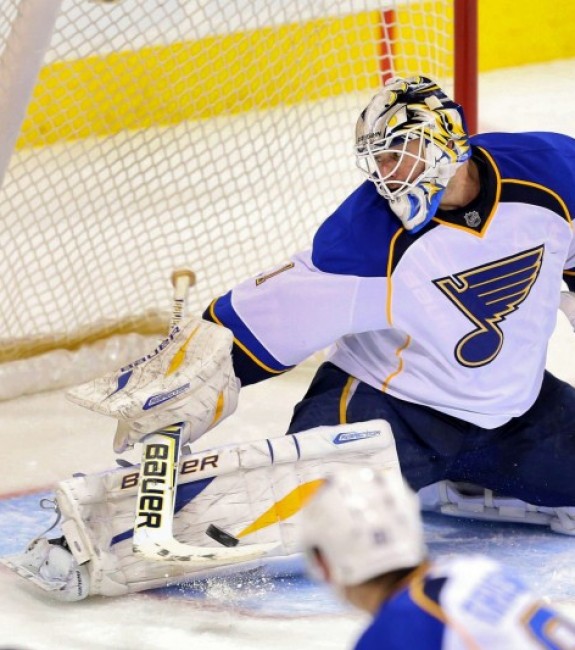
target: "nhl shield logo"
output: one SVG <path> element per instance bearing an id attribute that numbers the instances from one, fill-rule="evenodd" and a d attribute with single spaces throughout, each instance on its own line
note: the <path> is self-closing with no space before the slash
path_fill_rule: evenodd
<path id="1" fill-rule="evenodd" d="M 481 216 L 476 210 L 465 213 L 463 217 L 468 227 L 474 228 L 480 225 L 481 221 Z"/>

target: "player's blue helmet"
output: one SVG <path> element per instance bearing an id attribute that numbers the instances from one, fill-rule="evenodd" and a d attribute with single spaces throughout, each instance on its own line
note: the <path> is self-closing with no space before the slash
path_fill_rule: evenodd
<path id="1" fill-rule="evenodd" d="M 375 95 L 359 117 L 356 127 L 355 153 L 358 166 L 368 179 L 375 183 L 378 192 L 387 199 L 395 200 L 408 193 L 416 186 L 429 181 L 434 182 L 440 188 L 444 188 L 461 163 L 472 156 L 462 107 L 447 96 L 436 83 L 425 77 L 419 76 L 406 79 L 393 78 Z M 405 159 L 411 159 L 413 173 L 403 180 L 398 180 L 393 176 Z M 395 165 L 382 173 L 380 155 L 393 150 Z M 416 140 L 419 146 L 407 149 L 408 143 Z"/>

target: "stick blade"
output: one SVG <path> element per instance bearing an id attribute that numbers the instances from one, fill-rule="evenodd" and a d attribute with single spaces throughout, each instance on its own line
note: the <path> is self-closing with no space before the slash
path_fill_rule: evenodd
<path id="1" fill-rule="evenodd" d="M 154 539 L 147 540 L 143 539 L 133 546 L 134 553 L 156 561 L 184 564 L 190 568 L 201 569 L 206 569 L 246 562 L 270 556 L 279 549 L 277 543 L 252 544 L 235 548 L 216 548 L 193 546 L 181 543 L 173 538 L 167 538 L 161 541 Z"/>

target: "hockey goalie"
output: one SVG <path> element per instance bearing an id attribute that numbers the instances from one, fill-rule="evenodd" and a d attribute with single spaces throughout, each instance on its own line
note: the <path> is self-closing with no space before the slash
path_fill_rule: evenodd
<path id="1" fill-rule="evenodd" d="M 236 408 L 238 388 L 231 361 L 232 335 L 228 329 L 194 317 L 173 331 L 152 353 L 117 372 L 75 388 L 69 394 L 73 401 L 119 420 L 114 446 L 118 453 L 142 441 L 148 453 L 141 467 L 126 464 L 112 471 L 64 480 L 55 487 L 55 501 L 61 535 L 35 539 L 23 554 L 2 559 L 3 563 L 57 599 L 70 602 L 94 595 L 117 596 L 211 575 L 228 569 L 249 570 L 273 557 L 288 556 L 298 551 L 297 519 L 308 498 L 314 494 L 325 476 L 345 464 L 375 465 L 399 471 L 390 427 L 383 421 L 319 428 L 293 435 L 230 445 L 190 453 L 188 445 Z M 178 480 L 171 509 L 162 503 L 171 475 L 161 443 L 148 442 L 159 432 L 168 438 L 175 432 L 186 453 L 176 458 Z M 153 547 L 136 546 L 144 531 L 148 532 Z"/>
<path id="2" fill-rule="evenodd" d="M 16 572 L 64 599 L 96 594 L 115 595 L 164 584 L 210 568 L 260 561 L 267 556 L 294 553 L 298 515 L 315 486 L 338 463 L 384 464 L 401 473 L 427 508 L 465 516 L 550 525 L 554 531 L 575 535 L 575 490 L 571 475 L 575 453 L 575 388 L 546 370 L 546 354 L 560 305 L 575 326 L 575 164 L 575 139 L 554 132 L 468 134 L 463 109 L 430 78 L 390 78 L 361 112 L 356 124 L 355 158 L 365 180 L 321 223 L 307 249 L 295 253 L 282 265 L 244 280 L 213 301 L 202 316 L 178 325 L 151 354 L 110 375 L 72 390 L 71 396 L 78 404 L 119 420 L 114 446 L 119 454 L 136 443 L 144 445 L 143 464 L 97 476 L 79 477 L 60 483 L 55 494 L 63 533 L 61 540 L 38 539 L 23 555 L 6 561 Z M 193 443 L 235 410 L 239 388 L 288 372 L 312 354 L 330 347 L 329 353 L 294 412 L 285 438 L 249 443 L 231 439 L 232 447 L 178 456 L 182 444 Z"/>

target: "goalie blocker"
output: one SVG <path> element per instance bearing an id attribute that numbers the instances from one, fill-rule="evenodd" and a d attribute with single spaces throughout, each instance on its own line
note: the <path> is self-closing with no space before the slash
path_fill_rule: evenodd
<path id="1" fill-rule="evenodd" d="M 183 456 L 181 460 L 172 533 L 177 540 L 205 551 L 191 562 L 186 557 L 179 561 L 152 560 L 133 552 L 134 512 L 147 512 L 152 519 L 157 505 L 152 494 L 139 495 L 147 503 L 137 503 L 139 466 L 122 467 L 105 473 L 77 477 L 60 482 L 56 489 L 56 502 L 61 515 L 62 540 L 35 539 L 23 554 L 2 559 L 5 565 L 60 600 L 77 600 L 93 595 L 117 596 L 207 576 L 233 564 L 243 571 L 264 564 L 267 558 L 290 555 L 299 552 L 299 515 L 309 497 L 313 495 L 325 477 L 344 465 L 374 466 L 400 472 L 394 443 L 388 423 L 379 420 L 356 424 L 318 428 L 297 434 L 211 449 Z"/>

